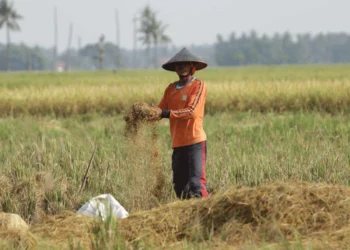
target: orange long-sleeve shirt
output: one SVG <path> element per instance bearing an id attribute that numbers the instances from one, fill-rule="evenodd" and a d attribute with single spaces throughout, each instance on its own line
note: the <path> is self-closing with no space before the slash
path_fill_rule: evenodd
<path id="1" fill-rule="evenodd" d="M 207 90 L 204 82 L 198 79 L 195 79 L 180 89 L 176 89 L 176 82 L 170 84 L 165 91 L 162 99 L 158 106 L 160 109 L 170 110 L 170 132 L 172 140 L 172 148 L 190 145 L 207 140 L 206 134 L 203 128 L 203 123 L 204 109 L 206 98 Z"/>

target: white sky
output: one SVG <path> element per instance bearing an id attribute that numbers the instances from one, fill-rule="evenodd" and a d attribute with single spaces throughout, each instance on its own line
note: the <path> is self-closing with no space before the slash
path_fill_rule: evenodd
<path id="1" fill-rule="evenodd" d="M 16 9 L 25 18 L 20 21 L 21 32 L 11 33 L 11 41 L 16 42 L 24 42 L 30 45 L 38 45 L 49 48 L 53 46 L 54 40 L 53 9 L 57 6 L 59 33 L 59 52 L 67 48 L 69 23 L 73 22 L 73 35 L 72 46 L 77 48 L 79 36 L 83 46 L 88 43 L 95 43 L 101 34 L 105 35 L 107 41 L 116 42 L 115 10 L 118 9 L 120 26 L 120 47 L 131 49 L 133 45 L 133 18 L 137 12 L 148 4 L 153 10 L 157 11 L 159 20 L 168 25 L 166 32 L 170 37 L 174 45 L 181 46 L 207 44 L 216 43 L 216 34 L 221 34 L 226 38 L 233 30 L 237 35 L 255 29 L 260 36 L 263 32 L 270 35 L 276 32 L 290 31 L 292 34 L 309 32 L 313 34 L 320 32 L 345 32 L 350 33 L 350 0 L 12 0 Z M 6 43 L 5 29 L 1 29 L 0 34 L 0 43 Z"/>

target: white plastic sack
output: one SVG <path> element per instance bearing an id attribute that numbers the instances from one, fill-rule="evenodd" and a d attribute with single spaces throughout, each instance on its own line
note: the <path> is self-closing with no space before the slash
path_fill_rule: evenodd
<path id="1" fill-rule="evenodd" d="M 128 213 L 124 208 L 112 195 L 108 194 L 103 194 L 98 196 L 91 199 L 87 202 L 75 213 L 80 214 L 81 214 L 93 217 L 99 217 L 103 220 L 105 220 L 108 216 L 110 212 L 113 215 L 117 218 L 124 218 L 128 217 Z"/>

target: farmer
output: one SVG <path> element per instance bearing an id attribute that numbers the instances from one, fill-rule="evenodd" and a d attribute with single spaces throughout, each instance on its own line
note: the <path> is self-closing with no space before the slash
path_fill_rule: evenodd
<path id="1" fill-rule="evenodd" d="M 163 69 L 176 72 L 179 78 L 179 80 L 170 84 L 166 89 L 160 103 L 157 108 L 158 110 L 157 116 L 152 119 L 159 120 L 163 118 L 168 118 L 170 122 L 170 131 L 173 151 L 172 158 L 173 183 L 176 194 L 178 198 L 186 199 L 196 197 L 208 197 L 206 185 L 206 161 L 207 155 L 206 134 L 203 128 L 203 124 L 204 108 L 206 100 L 207 89 L 204 82 L 194 77 L 195 71 L 203 69 L 207 66 L 207 63 L 191 53 L 185 48 L 184 48 L 167 62 L 161 66 Z"/>

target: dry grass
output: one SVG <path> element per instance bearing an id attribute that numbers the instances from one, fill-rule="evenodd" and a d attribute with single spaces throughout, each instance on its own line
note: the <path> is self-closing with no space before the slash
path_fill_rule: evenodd
<path id="1" fill-rule="evenodd" d="M 149 242 L 156 245 L 172 244 L 183 240 L 190 242 L 200 241 L 225 242 L 233 246 L 239 246 L 248 242 L 256 244 L 260 242 L 273 243 L 282 243 L 286 241 L 317 241 L 326 242 L 333 249 L 345 248 L 350 243 L 349 239 L 350 201 L 350 189 L 346 187 L 317 184 L 297 183 L 279 183 L 253 188 L 237 186 L 226 192 L 207 199 L 178 202 L 147 212 L 141 213 L 131 216 L 126 220 L 120 221 L 120 230 L 129 242 L 136 239 Z"/>
<path id="2" fill-rule="evenodd" d="M 130 249 L 138 249 L 142 246 L 148 248 L 173 248 L 182 249 L 178 246 L 189 245 L 193 244 L 204 248 L 219 249 L 224 246 L 234 249 L 250 249 L 268 247 L 272 249 L 290 249 L 293 245 L 316 249 L 346 249 L 350 243 L 350 229 L 349 225 L 350 215 L 350 188 L 336 185 L 310 184 L 303 182 L 289 182 L 287 183 L 275 183 L 253 188 L 234 186 L 227 191 L 204 199 L 197 199 L 172 203 L 146 212 L 141 212 L 130 215 L 127 219 L 118 220 L 117 227 L 108 233 L 115 236 L 119 235 L 118 242 L 122 241 Z M 96 233 L 96 223 L 91 218 L 71 213 L 65 213 L 54 217 L 48 216 L 40 223 L 31 227 L 30 232 L 36 238 L 39 245 L 44 243 L 62 249 L 68 248 L 69 244 L 76 246 L 81 246 L 85 249 L 93 249 Z M 71 239 L 70 244 L 67 239 Z"/>
<path id="3" fill-rule="evenodd" d="M 39 172 L 31 176 L 29 176 L 25 179 L 10 178 L 2 175 L 0 179 L 0 184 L 4 193 L 0 192 L 1 208 L 2 211 L 13 211 L 19 213 L 28 223 L 39 223 L 42 217 L 48 214 L 55 214 L 61 210 L 58 205 L 50 202 L 48 197 L 52 192 L 55 185 L 56 191 L 58 187 L 62 191 L 61 194 L 64 201 L 75 200 L 75 196 L 71 193 L 67 196 L 65 188 L 60 187 L 64 182 L 63 180 L 61 183 L 54 181 L 50 172 Z"/>
<path id="4" fill-rule="evenodd" d="M 33 225 L 29 231 L 34 235 L 35 235 L 41 245 L 45 245 L 50 246 L 54 248 L 61 249 L 69 249 L 70 245 L 75 247 L 80 246 L 84 249 L 88 249 L 91 247 L 91 243 L 93 236 L 93 232 L 92 230 L 95 224 L 93 218 L 81 215 L 77 215 L 72 212 L 67 211 L 59 215 L 53 216 L 47 216 L 44 218 L 42 223 Z"/>
<path id="5" fill-rule="evenodd" d="M 278 80 L 280 81 L 262 82 L 257 81 L 251 82 L 223 82 L 219 83 L 211 82 L 208 83 L 208 92 L 207 109 L 211 112 L 226 111 L 247 112 L 245 111 L 262 112 L 277 112 L 277 113 L 289 111 L 317 111 L 333 113 L 344 111 L 348 112 L 350 104 L 350 81 L 336 81 L 325 82 L 312 80 L 302 81 L 298 81 Z"/>
<path id="6" fill-rule="evenodd" d="M 21 230 L 5 230 L 7 231 L 0 230 L 0 248 L 3 249 L 27 249 L 25 250 L 37 249 L 37 243 L 35 237 L 30 232 Z"/>
<path id="7" fill-rule="evenodd" d="M 220 111 L 242 112 L 249 111 L 259 112 L 316 111 L 335 113 L 343 111 L 348 112 L 350 105 L 350 80 L 335 80 L 327 82 L 316 80 L 293 81 L 287 80 L 275 80 L 267 82 L 234 80 L 222 81 L 208 80 L 204 79 L 208 88 L 208 93 L 206 107 L 207 112 L 213 113 Z M 59 117 L 64 117 L 94 112 L 112 115 L 122 113 L 138 100 L 143 100 L 148 103 L 158 104 L 168 83 L 169 82 L 158 82 L 151 85 L 130 85 L 126 84 L 106 85 L 102 83 L 96 86 L 77 85 L 36 87 L 30 86 L 18 89 L 0 88 L 0 116 L 16 116 L 24 114 L 33 115 L 53 115 Z"/>

